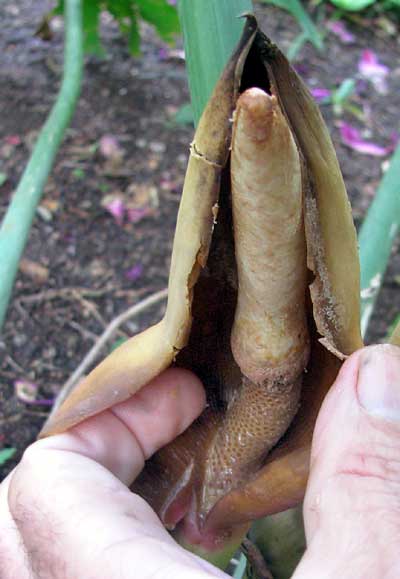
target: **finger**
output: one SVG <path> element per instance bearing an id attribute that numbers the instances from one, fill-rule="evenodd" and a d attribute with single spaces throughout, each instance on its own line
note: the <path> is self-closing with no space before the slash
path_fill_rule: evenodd
<path id="1" fill-rule="evenodd" d="M 72 428 L 69 432 L 39 441 L 32 447 L 34 451 L 61 450 L 78 453 L 92 459 L 101 464 L 129 486 L 142 469 L 145 461 L 155 452 L 182 433 L 203 410 L 205 403 L 205 392 L 200 380 L 192 373 L 184 369 L 171 368 L 156 378 L 131 398 L 91 418 Z"/>
<path id="2" fill-rule="evenodd" d="M 295 575 L 295 579 L 321 577 L 321 569 L 326 577 L 394 577 L 400 574 L 400 558 L 398 550 L 400 530 L 400 349 L 393 346 L 384 345 L 366 348 L 356 353 L 345 363 L 320 412 L 314 434 L 310 476 L 304 507 L 305 524 L 308 549 Z"/>
<path id="3" fill-rule="evenodd" d="M 21 541 L 17 527 L 8 509 L 8 491 L 12 473 L 10 473 L 2 482 L 0 486 L 0 577 L 3 577 L 2 573 L 8 575 L 4 575 L 5 579 L 9 577 L 18 577 L 18 579 L 29 579 L 31 576 L 27 568 L 27 559 L 24 547 Z"/>

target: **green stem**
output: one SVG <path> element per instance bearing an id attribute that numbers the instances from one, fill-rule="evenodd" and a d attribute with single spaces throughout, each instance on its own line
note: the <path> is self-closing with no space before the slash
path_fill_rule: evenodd
<path id="1" fill-rule="evenodd" d="M 65 0 L 65 20 L 66 32 L 63 81 L 56 101 L 41 131 L 30 158 L 1 225 L 0 232 L 0 331 L 4 321 L 14 282 L 18 269 L 19 261 L 24 250 L 35 214 L 36 208 L 42 196 L 44 187 L 54 163 L 54 160 L 71 118 L 80 92 L 83 66 L 82 0 Z"/>
<path id="2" fill-rule="evenodd" d="M 247 559 L 245 555 L 241 552 L 239 556 L 239 560 L 236 568 L 233 574 L 233 579 L 243 579 L 246 575 Z"/>
<path id="3" fill-rule="evenodd" d="M 384 274 L 389 260 L 392 246 L 400 227 L 400 146 L 398 146 L 391 160 L 390 165 L 382 180 L 359 233 L 359 247 L 361 270 L 361 323 L 363 336 L 365 335 L 383 279 Z"/>
<path id="4" fill-rule="evenodd" d="M 292 575 L 304 552 L 306 546 L 301 507 L 297 507 L 256 521 L 252 526 L 250 533 L 251 540 L 254 541 L 264 557 L 267 565 L 275 579 L 289 579 Z"/>
<path id="5" fill-rule="evenodd" d="M 237 17 L 245 13 L 252 12 L 253 8 L 251 0 L 179 0 L 178 5 L 179 15 L 184 38 L 185 51 L 189 85 L 195 121 L 196 125 L 218 79 L 227 61 L 240 38 L 244 24 L 244 20 Z"/>

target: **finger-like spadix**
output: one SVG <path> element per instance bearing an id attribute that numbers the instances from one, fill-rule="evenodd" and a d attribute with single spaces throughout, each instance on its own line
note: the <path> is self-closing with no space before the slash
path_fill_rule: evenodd
<path id="1" fill-rule="evenodd" d="M 218 499 L 247 480 L 250 472 L 256 472 L 270 450 L 285 433 L 298 409 L 303 373 L 308 361 L 309 343 L 305 304 L 307 276 L 301 168 L 299 153 L 287 122 L 275 97 L 258 88 L 250 88 L 239 97 L 233 117 L 233 132 L 231 150 L 231 196 L 238 293 L 231 338 L 232 354 L 243 375 L 242 382 L 233 394 L 208 455 L 203 492 L 201 510 L 208 512 Z"/>

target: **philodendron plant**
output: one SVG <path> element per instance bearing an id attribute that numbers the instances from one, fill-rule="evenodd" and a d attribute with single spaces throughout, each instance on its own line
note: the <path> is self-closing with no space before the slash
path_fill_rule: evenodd
<path id="1" fill-rule="evenodd" d="M 146 498 L 169 529 L 173 530 L 181 542 L 223 566 L 246 532 L 251 520 L 286 509 L 302 501 L 308 474 L 311 437 L 318 410 L 345 357 L 362 346 L 359 318 L 359 268 L 356 237 L 344 183 L 326 126 L 312 97 L 279 49 L 259 30 L 255 18 L 249 15 L 240 43 L 227 65 L 202 116 L 191 147 L 174 240 L 166 315 L 160 322 L 122 345 L 96 367 L 69 397 L 45 427 L 43 435 L 60 432 L 129 397 L 171 364 L 194 371 L 205 384 L 209 405 L 202 415 L 185 433 L 151 459 L 132 489 Z"/>

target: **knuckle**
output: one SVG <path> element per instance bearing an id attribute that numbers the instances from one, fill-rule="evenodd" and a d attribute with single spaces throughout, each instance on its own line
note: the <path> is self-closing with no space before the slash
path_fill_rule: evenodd
<path id="1" fill-rule="evenodd" d="M 381 447 L 374 446 L 371 450 L 364 449 L 351 452 L 347 452 L 340 462 L 340 466 L 337 471 L 337 474 L 356 478 L 368 478 L 380 481 L 396 483 L 400 485 L 400 453 L 397 448 L 395 449 L 383 444 Z"/>
<path id="2" fill-rule="evenodd" d="M 390 446 L 384 445 L 373 445 L 369 450 L 364 448 L 348 452 L 341 460 L 330 482 L 331 491 L 343 499 L 343 508 L 348 508 L 352 511 L 365 512 L 371 514 L 385 513 L 396 522 L 396 527 L 400 529 L 400 453 Z"/>

